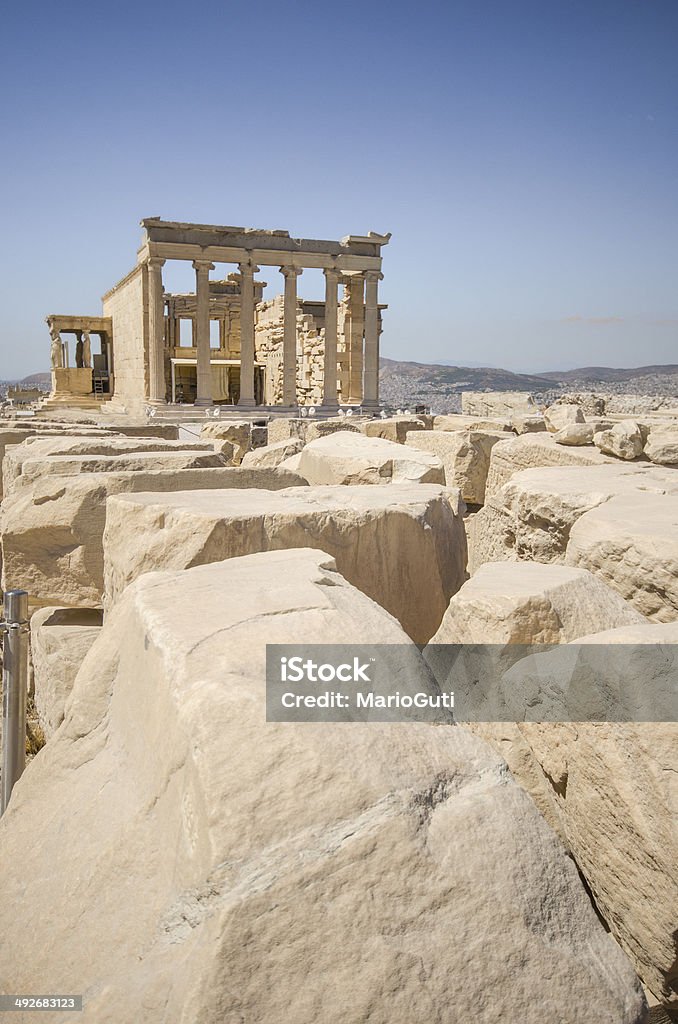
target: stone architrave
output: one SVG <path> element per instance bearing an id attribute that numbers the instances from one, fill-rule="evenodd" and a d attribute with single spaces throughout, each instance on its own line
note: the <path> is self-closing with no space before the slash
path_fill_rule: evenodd
<path id="1" fill-rule="evenodd" d="M 195 406 L 212 406 L 212 385 L 210 355 L 209 298 L 209 273 L 215 266 L 208 260 L 194 260 L 193 265 L 196 272 L 196 318 L 195 322 L 196 334 L 197 366 L 196 370 L 197 386 Z"/>

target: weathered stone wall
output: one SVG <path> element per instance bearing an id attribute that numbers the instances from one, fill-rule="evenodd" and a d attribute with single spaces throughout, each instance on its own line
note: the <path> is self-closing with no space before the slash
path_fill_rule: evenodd
<path id="1" fill-rule="evenodd" d="M 124 406 L 127 412 L 140 411 L 148 392 L 148 360 L 146 340 L 147 333 L 146 326 L 148 311 L 148 293 L 145 268 L 138 266 L 102 299 L 104 315 L 113 318 L 113 345 L 114 405 Z"/>
<path id="2" fill-rule="evenodd" d="M 284 323 L 284 299 L 282 295 L 261 303 L 257 307 L 255 333 L 255 345 L 256 361 L 266 364 L 265 404 L 278 404 L 282 402 L 282 370 Z M 297 396 L 299 405 L 318 405 L 323 402 L 324 331 L 318 325 L 313 315 L 304 312 L 298 303 L 297 308 Z"/>

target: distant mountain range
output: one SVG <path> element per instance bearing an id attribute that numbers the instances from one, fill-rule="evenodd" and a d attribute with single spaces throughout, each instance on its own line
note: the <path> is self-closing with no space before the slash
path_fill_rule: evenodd
<path id="1" fill-rule="evenodd" d="M 547 375 L 518 374 L 500 368 L 457 366 L 400 361 L 383 358 L 380 361 L 380 377 L 383 384 L 391 378 L 408 378 L 414 383 L 425 383 L 438 389 L 451 390 L 542 390 L 553 387 L 553 378 Z"/>
<path id="2" fill-rule="evenodd" d="M 565 371 L 551 371 L 543 373 L 539 376 L 555 381 L 566 382 L 577 381 L 604 382 L 617 382 L 628 381 L 643 377 L 658 376 L 674 376 L 678 374 L 678 364 L 660 364 L 631 368 L 588 367 Z"/>
<path id="3" fill-rule="evenodd" d="M 617 368 L 594 366 L 568 370 L 546 371 L 538 374 L 516 373 L 502 368 L 395 360 L 382 357 L 380 361 L 380 380 L 385 400 L 403 401 L 428 400 L 433 396 L 455 396 L 466 390 L 529 391 L 536 394 L 552 391 L 560 387 L 594 390 L 611 386 L 616 390 L 630 391 L 636 388 L 639 393 L 678 393 L 678 364 L 656 364 L 633 368 Z M 43 372 L 29 375 L 20 380 L 4 380 L 2 384 L 17 384 L 49 390 L 51 383 L 51 373 Z"/>
<path id="4" fill-rule="evenodd" d="M 383 381 L 392 376 L 406 376 L 412 379 L 459 387 L 463 384 L 465 390 L 489 388 L 495 390 L 540 390 L 552 387 L 556 384 L 586 383 L 590 385 L 614 382 L 625 382 L 648 377 L 675 377 L 678 373 L 678 364 L 651 365 L 635 368 L 587 367 L 570 370 L 545 371 L 538 374 L 517 373 L 499 368 L 463 365 L 457 366 L 445 363 L 423 363 L 382 358 L 380 362 L 381 369 L 380 376 Z"/>
<path id="5" fill-rule="evenodd" d="M 537 374 L 515 373 L 501 368 L 458 366 L 392 360 L 384 358 L 381 362 L 380 375 L 380 387 L 382 403 L 393 408 L 424 405 L 438 412 L 456 412 L 461 408 L 461 394 L 465 391 L 528 391 L 539 401 L 548 404 L 565 391 L 602 391 L 606 393 L 652 395 L 667 397 L 678 396 L 678 364 L 652 365 L 635 368 L 588 367 L 565 371 L 550 371 Z"/>

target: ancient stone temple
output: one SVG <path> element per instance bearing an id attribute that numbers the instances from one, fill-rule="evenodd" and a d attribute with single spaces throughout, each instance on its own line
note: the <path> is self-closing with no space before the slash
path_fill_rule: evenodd
<path id="1" fill-rule="evenodd" d="M 390 235 L 345 236 L 341 241 L 292 238 L 287 231 L 171 222 L 149 217 L 142 221 L 143 237 L 135 267 L 103 297 L 103 316 L 47 316 L 51 340 L 53 390 L 49 404 L 95 405 L 105 401 L 121 412 L 140 413 L 144 408 L 231 405 L 243 410 L 258 407 L 313 407 L 330 413 L 342 405 L 373 411 L 379 407 L 379 341 L 383 306 L 378 303 L 378 282 L 383 278 L 381 248 L 389 242 Z M 195 272 L 195 291 L 187 294 L 170 294 L 163 289 L 163 268 L 168 260 L 189 260 Z M 300 295 L 300 278 L 305 269 L 322 269 L 325 279 L 325 301 L 306 301 Z M 262 298 L 267 282 L 256 276 L 263 267 L 281 271 L 282 294 L 269 301 Z M 223 279 L 210 279 L 216 264 L 234 264 L 234 270 Z M 99 337 L 99 352 L 92 352 L 91 335 Z"/>

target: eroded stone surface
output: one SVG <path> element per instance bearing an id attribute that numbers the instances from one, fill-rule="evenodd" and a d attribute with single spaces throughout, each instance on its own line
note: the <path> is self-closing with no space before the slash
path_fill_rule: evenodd
<path id="1" fill-rule="evenodd" d="M 512 416 L 510 424 L 512 429 L 516 434 L 521 435 L 526 433 L 545 432 L 547 428 L 543 413 L 533 414 L 524 414 L 516 413 Z"/>
<path id="2" fill-rule="evenodd" d="M 31 618 L 30 643 L 35 695 L 35 704 L 39 720 L 46 738 L 50 737 L 63 721 L 65 705 L 70 695 L 76 675 L 88 651 L 100 634 L 102 623 L 102 612 L 97 609 L 81 609 L 49 607 L 36 611 Z"/>
<path id="3" fill-rule="evenodd" d="M 579 448 L 563 446 L 555 442 L 552 434 L 548 432 L 526 434 L 497 443 L 492 450 L 486 486 L 486 500 L 490 499 L 514 474 L 526 469 L 556 466 L 573 466 L 602 465 L 617 461 L 592 447 Z"/>
<path id="4" fill-rule="evenodd" d="M 678 467 L 678 425 L 667 425 L 650 428 L 644 450 L 644 454 L 654 463 L 660 465 L 669 465 Z"/>
<path id="5" fill-rule="evenodd" d="M 234 447 L 232 456 L 234 465 L 240 465 L 243 457 L 250 450 L 266 443 L 265 431 L 257 433 L 257 429 L 250 420 L 218 420 L 214 419 L 203 424 L 200 433 L 200 439 L 214 441 L 229 441 Z"/>
<path id="6" fill-rule="evenodd" d="M 344 416 L 318 420 L 313 417 L 273 417 L 268 426 L 268 442 L 272 443 L 292 437 L 300 438 L 305 443 L 333 433 L 345 431 L 361 432 L 363 424 L 369 421 L 362 418 L 353 416 L 349 417 Z"/>
<path id="7" fill-rule="evenodd" d="M 412 447 L 435 454 L 441 461 L 444 468 L 446 485 L 460 488 L 464 500 L 471 504 L 482 504 L 485 499 L 485 488 L 492 447 L 505 436 L 504 432 L 475 429 L 461 431 L 441 430 L 428 431 L 418 430 L 407 435 L 407 444 Z"/>
<path id="8" fill-rule="evenodd" d="M 631 420 L 625 420 L 614 425 L 611 429 L 602 431 L 594 434 L 594 444 L 604 453 L 625 460 L 633 460 L 642 454 L 644 441 L 639 424 Z"/>
<path id="9" fill-rule="evenodd" d="M 643 614 L 656 622 L 670 622 L 678 619 L 678 492 L 667 494 L 635 492 L 617 495 L 579 518 L 571 527 L 565 560 L 568 564 L 588 568 L 616 590 Z"/>
<path id="10" fill-rule="evenodd" d="M 298 471 L 312 485 L 344 484 L 437 483 L 445 483 L 445 473 L 441 460 L 432 453 L 422 451 L 381 438 L 350 432 L 339 432 L 307 443 L 300 454 Z"/>
<path id="11" fill-rule="evenodd" d="M 134 438 L 111 436 L 71 436 L 67 437 L 55 436 L 47 437 L 35 435 L 28 438 L 22 443 L 7 449 L 3 462 L 3 478 L 5 490 L 9 491 L 13 482 L 21 473 L 24 462 L 36 460 L 42 461 L 50 457 L 60 455 L 68 455 L 72 457 L 128 455 L 139 452 L 163 452 L 167 453 L 195 451 L 212 452 L 213 446 L 206 442 L 197 442 L 171 441 L 154 438 Z"/>
<path id="12" fill-rule="evenodd" d="M 498 417 L 510 420 L 514 414 L 531 415 L 538 411 L 532 395 L 527 392 L 476 392 L 464 391 L 462 395 L 462 413 L 466 415 L 488 417 L 493 418 Z"/>
<path id="13" fill-rule="evenodd" d="M 678 834 L 674 825 L 678 814 L 678 726 L 674 723 L 620 722 L 592 723 L 520 723 L 474 723 L 472 730 L 490 741 L 508 762 L 512 772 L 568 846 L 587 881 L 604 918 L 656 999 L 676 1002 L 675 950 L 676 908 L 678 904 L 678 885 L 675 867 L 678 857 Z M 675 644 L 678 640 L 678 623 L 624 626 L 576 638 L 577 643 L 610 644 Z M 519 661 L 511 672 L 523 672 Z"/>
<path id="14" fill-rule="evenodd" d="M 547 408 L 544 413 L 544 418 L 547 430 L 553 433 L 557 432 L 570 425 L 577 424 L 582 424 L 585 422 L 584 415 L 580 406 L 576 404 L 556 403 Z"/>
<path id="15" fill-rule="evenodd" d="M 497 553 L 505 552 L 504 558 L 519 558 L 544 562 L 564 562 L 571 528 L 582 515 L 618 494 L 633 492 L 652 494 L 678 494 L 678 475 L 672 470 L 656 468 L 648 464 L 626 465 L 617 463 L 596 467 L 572 467 L 533 469 L 516 473 L 479 513 L 473 524 L 472 560 L 474 568 L 486 561 L 501 560 Z"/>
<path id="16" fill-rule="evenodd" d="M 571 422 L 564 425 L 553 434 L 554 441 L 559 444 L 569 446 L 579 446 L 592 444 L 595 430 L 593 424 L 578 422 Z"/>
<path id="17" fill-rule="evenodd" d="M 29 481 L 18 487 L 4 500 L 0 509 L 0 533 L 2 537 L 3 569 L 3 588 L 8 589 L 15 587 L 26 589 L 35 603 L 45 605 L 100 606 L 103 594 L 103 557 L 102 540 L 105 523 L 106 499 L 109 495 L 127 492 L 181 490 L 204 488 L 286 488 L 304 484 L 301 478 L 284 470 L 244 469 L 238 468 L 187 469 L 170 472 L 160 470 L 145 472 L 89 473 L 72 476 L 48 476 Z"/>
<path id="18" fill-rule="evenodd" d="M 430 429 L 432 425 L 432 417 L 420 417 L 403 415 L 369 420 L 362 424 L 362 432 L 369 437 L 380 437 L 404 445 L 408 431 L 419 431 Z"/>
<path id="19" fill-rule="evenodd" d="M 444 414 L 433 416 L 433 429 L 445 431 L 472 430 L 488 430 L 492 432 L 499 431 L 509 434 L 513 431 L 510 421 L 505 418 L 488 418 L 458 414 Z"/>
<path id="20" fill-rule="evenodd" d="M 105 473 L 162 471 L 171 473 L 183 470 L 225 468 L 230 462 L 221 454 L 214 451 L 176 451 L 166 451 L 136 452 L 94 455 L 75 455 L 71 454 L 53 455 L 47 458 L 30 458 L 23 461 L 19 483 L 23 484 L 38 478 L 51 475 L 60 476 L 69 476 L 85 473 Z"/>
<path id="21" fill-rule="evenodd" d="M 242 459 L 242 466 L 246 468 L 256 467 L 265 468 L 275 468 L 287 459 L 301 451 L 303 444 L 300 438 L 291 437 L 267 445 L 252 451 L 246 452 Z"/>
<path id="22" fill-rule="evenodd" d="M 522 644 L 567 642 L 592 629 L 600 630 L 647 622 L 642 615 L 588 571 L 574 570 L 564 566 L 521 561 L 517 562 L 494 562 L 483 564 L 452 598 L 432 643 L 461 644 Z"/>
<path id="23" fill-rule="evenodd" d="M 0 859 L 23 867 L 6 875 L 0 920 L 5 962 L 10 949 L 16 991 L 39 991 L 47 976 L 60 992 L 84 991 L 83 1024 L 117 1024 L 143 1016 L 145 1024 L 189 1018 L 207 1024 L 229 1020 L 305 1024 L 372 1019 L 379 1024 L 409 1024 L 427 1019 L 543 1024 L 545 1007 L 562 1024 L 640 1024 L 645 1004 L 628 962 L 597 920 L 572 861 L 496 756 L 461 727 L 361 724 L 344 728 L 264 722 L 265 643 L 309 641 L 404 643 L 403 634 L 391 618 L 347 584 L 319 552 L 266 553 L 176 573 L 148 575 L 128 589 L 81 668 L 65 725 L 21 778 L 0 828 Z M 35 821 L 41 821 L 41 843 L 35 843 Z"/>
<path id="24" fill-rule="evenodd" d="M 456 592 L 465 578 L 466 542 L 457 492 L 430 485 L 395 485 L 391 488 L 335 487 L 296 488 L 275 493 L 251 490 L 118 495 L 108 500 L 104 540 L 106 608 L 114 604 L 126 586 L 143 573 L 159 569 L 177 569 L 266 550 L 308 547 L 319 548 L 335 557 L 340 571 L 349 581 L 392 613 L 416 642 L 426 642 L 438 626 L 452 594 Z"/>

